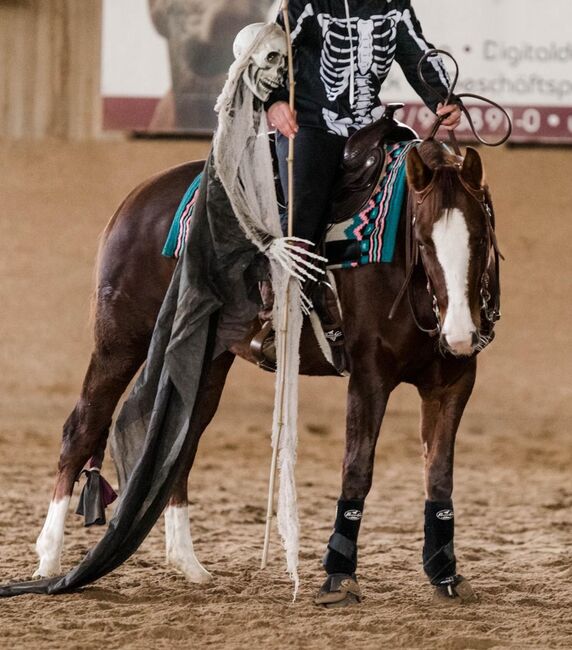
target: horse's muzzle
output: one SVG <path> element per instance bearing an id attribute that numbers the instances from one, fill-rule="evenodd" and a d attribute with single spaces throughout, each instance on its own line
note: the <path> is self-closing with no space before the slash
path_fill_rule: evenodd
<path id="1" fill-rule="evenodd" d="M 467 338 L 459 339 L 446 338 L 448 337 L 442 333 L 440 340 L 441 347 L 456 357 L 471 356 L 476 351 L 479 341 L 479 335 L 477 331 L 473 331 Z"/>

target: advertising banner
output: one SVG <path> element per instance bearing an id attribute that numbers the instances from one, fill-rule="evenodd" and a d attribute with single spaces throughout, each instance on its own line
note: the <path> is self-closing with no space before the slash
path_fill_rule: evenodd
<path id="1" fill-rule="evenodd" d="M 414 0 L 413 5 L 422 24 L 425 35 L 436 47 L 450 51 L 459 63 L 461 73 L 457 90 L 486 96 L 505 107 L 513 117 L 514 129 L 512 141 L 572 143 L 572 31 L 569 24 L 572 19 L 572 2 L 568 0 L 552 0 L 545 2 L 518 0 Z M 433 116 L 424 106 L 395 66 L 392 75 L 387 81 L 382 92 L 383 101 L 402 101 L 408 106 L 399 116 L 423 134 L 433 122 Z M 475 125 L 486 136 L 498 135 L 505 125 L 499 110 L 467 101 Z M 461 127 L 467 134 L 468 126 L 465 122 Z"/>
<path id="2" fill-rule="evenodd" d="M 170 132 L 209 133 L 216 123 L 213 107 L 232 59 L 232 42 L 239 29 L 248 23 L 273 19 L 276 14 L 276 1 L 270 0 L 104 0 L 103 61 L 102 87 L 105 128 Z M 413 0 L 413 5 L 422 24 L 426 38 L 440 48 L 451 52 L 459 62 L 461 74 L 457 90 L 485 95 L 507 108 L 513 117 L 515 129 L 512 141 L 572 143 L 572 32 L 569 26 L 572 16 L 572 3 L 568 0 L 552 0 L 543 3 L 519 0 Z M 403 77 L 395 64 L 392 73 L 381 90 L 384 103 L 400 101 L 407 105 L 399 117 L 424 134 L 435 119 Z M 476 126 L 485 136 L 494 137 L 504 129 L 504 120 L 498 109 L 467 102 Z M 463 124 L 459 133 L 469 136 L 467 125 Z"/>
<path id="3" fill-rule="evenodd" d="M 104 129 L 149 130 L 155 132 L 175 132 L 210 133 L 217 124 L 213 108 L 233 59 L 232 46 L 236 33 L 248 23 L 267 21 L 274 0 L 104 0 L 102 85 Z M 272 21 L 277 11 L 271 11 Z"/>

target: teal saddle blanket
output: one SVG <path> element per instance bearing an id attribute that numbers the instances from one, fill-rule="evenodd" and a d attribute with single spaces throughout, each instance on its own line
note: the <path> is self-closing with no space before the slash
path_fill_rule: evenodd
<path id="1" fill-rule="evenodd" d="M 385 165 L 378 186 L 369 201 L 360 212 L 344 222 L 330 226 L 326 238 L 326 253 L 329 268 L 350 268 L 373 263 L 392 263 L 394 254 L 398 227 L 407 190 L 405 161 L 408 153 L 419 141 L 408 141 L 385 146 Z M 189 228 L 196 202 L 201 179 L 200 174 L 191 184 L 183 197 L 175 214 L 162 254 L 167 257 L 177 258 L 181 255 L 187 240 Z"/>

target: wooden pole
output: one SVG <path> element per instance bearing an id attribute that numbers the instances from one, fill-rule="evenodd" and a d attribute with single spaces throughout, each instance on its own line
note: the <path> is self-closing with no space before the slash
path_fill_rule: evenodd
<path id="1" fill-rule="evenodd" d="M 279 366 L 282 377 L 281 386 L 281 393 L 279 403 L 278 429 L 272 455 L 268 493 L 265 534 L 261 564 L 262 569 L 266 568 L 268 559 L 270 538 L 273 517 L 276 474 L 279 448 L 283 425 L 285 406 L 284 402 L 285 396 L 285 379 L 287 372 L 286 363 L 287 359 L 286 350 L 286 339 L 288 331 L 288 311 L 291 277 L 288 282 L 280 334 L 284 342 L 282 346 Z M 281 8 L 286 33 L 288 62 L 289 96 L 290 109 L 294 114 L 295 108 L 295 85 L 293 55 L 289 14 L 289 0 L 283 0 Z M 293 237 L 294 199 L 293 167 L 294 163 L 294 137 L 289 139 L 289 146 L 287 162 L 288 174 L 288 237 Z"/>

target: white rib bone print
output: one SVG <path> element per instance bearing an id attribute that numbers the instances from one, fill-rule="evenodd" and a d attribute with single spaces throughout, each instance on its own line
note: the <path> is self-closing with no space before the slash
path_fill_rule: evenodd
<path id="1" fill-rule="evenodd" d="M 323 34 L 324 44 L 321 56 L 320 76 L 325 88 L 328 100 L 333 102 L 348 90 L 351 78 L 351 69 L 354 65 L 354 83 L 355 101 L 353 118 L 342 118 L 334 112 L 326 109 L 322 112 L 327 125 L 331 132 L 347 136 L 349 126 L 363 127 L 380 117 L 383 111 L 382 106 L 371 110 L 374 99 L 374 78 L 386 76 L 394 59 L 396 50 L 396 26 L 397 12 L 391 12 L 386 15 L 374 16 L 370 19 L 351 18 L 349 26 L 346 19 L 333 17 L 327 14 L 321 14 L 317 16 Z M 350 32 L 355 54 L 355 61 L 351 58 Z"/>

